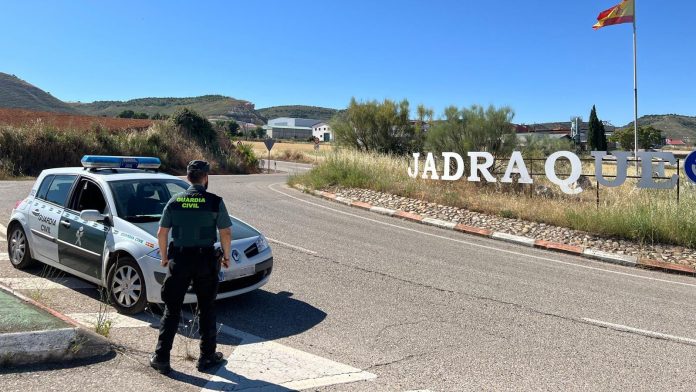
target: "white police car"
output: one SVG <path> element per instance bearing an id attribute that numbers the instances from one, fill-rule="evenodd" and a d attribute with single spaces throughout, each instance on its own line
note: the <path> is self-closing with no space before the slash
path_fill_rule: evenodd
<path id="1" fill-rule="evenodd" d="M 161 303 L 161 285 L 168 269 L 161 266 L 156 236 L 159 221 L 164 207 L 171 196 L 187 189 L 189 185 L 178 177 L 156 172 L 161 163 L 158 158 L 128 157 L 84 156 L 81 168 L 64 168 L 44 170 L 39 176 L 28 197 L 17 204 L 13 210 L 8 226 L 8 252 L 13 266 L 22 270 L 37 261 L 54 267 L 106 288 L 111 304 L 121 313 L 134 314 L 144 310 L 148 302 Z M 273 264 L 272 252 L 265 237 L 251 226 L 231 216 L 233 238 L 230 268 L 221 268 L 224 280 L 220 282 L 217 299 L 225 298 L 248 292 L 263 286 L 269 280 Z M 195 303 L 195 296 L 190 290 L 185 297 L 185 303 Z"/>

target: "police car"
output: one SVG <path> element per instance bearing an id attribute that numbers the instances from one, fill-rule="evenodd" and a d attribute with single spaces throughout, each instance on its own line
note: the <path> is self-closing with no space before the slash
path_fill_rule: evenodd
<path id="1" fill-rule="evenodd" d="M 186 190 L 190 185 L 179 178 L 158 172 L 161 163 L 158 158 L 138 157 L 83 156 L 82 167 L 44 170 L 39 176 L 28 197 L 18 203 L 13 210 L 8 226 L 8 251 L 12 265 L 21 270 L 39 261 L 106 288 L 111 303 L 120 313 L 133 314 L 143 311 L 148 303 L 161 303 L 161 286 L 168 270 L 160 265 L 160 256 L 156 238 L 159 220 L 166 204 L 173 195 Z M 269 281 L 273 264 L 272 251 L 265 237 L 258 230 L 231 215 L 233 236 L 230 268 L 222 267 L 217 299 L 226 298 L 255 290 Z M 194 303 L 197 299 L 190 288 L 184 303 Z"/>

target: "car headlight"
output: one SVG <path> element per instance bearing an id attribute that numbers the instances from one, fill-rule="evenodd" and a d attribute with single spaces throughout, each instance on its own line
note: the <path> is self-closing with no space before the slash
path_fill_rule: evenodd
<path id="1" fill-rule="evenodd" d="M 262 235 L 260 235 L 256 241 L 256 245 L 259 253 L 260 253 L 266 250 L 269 246 L 268 242 L 264 236 Z"/>
<path id="2" fill-rule="evenodd" d="M 149 256 L 158 260 L 161 260 L 161 255 L 159 249 L 155 249 L 147 254 Z"/>

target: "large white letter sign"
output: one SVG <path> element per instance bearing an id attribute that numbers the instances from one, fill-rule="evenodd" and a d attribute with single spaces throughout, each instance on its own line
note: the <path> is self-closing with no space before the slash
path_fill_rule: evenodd
<path id="1" fill-rule="evenodd" d="M 452 152 L 443 152 L 442 154 L 444 161 L 443 166 L 444 164 L 442 180 L 454 181 L 458 180 L 463 176 L 464 172 L 464 163 L 462 158 L 460 154 Z M 451 159 L 454 159 L 456 163 L 456 171 L 454 175 L 450 175 L 451 165 Z"/>
<path id="2" fill-rule="evenodd" d="M 628 152 L 615 151 L 611 153 L 616 157 L 616 178 L 612 181 L 605 179 L 603 175 L 603 160 L 607 153 L 603 151 L 592 151 L 591 154 L 595 159 L 595 178 L 600 185 L 608 187 L 617 187 L 625 183 L 627 176 L 627 160 L 631 153 Z"/>
<path id="3" fill-rule="evenodd" d="M 420 153 L 413 153 L 414 164 L 414 168 L 413 173 L 410 166 L 408 168 L 408 173 L 409 177 L 413 178 L 417 178 L 419 170 L 419 161 Z"/>
<path id="4" fill-rule="evenodd" d="M 529 184 L 534 183 L 529 175 L 521 153 L 518 151 L 514 151 L 511 156 L 509 162 L 507 169 L 504 175 L 501 180 L 501 182 L 506 183 L 512 183 L 511 175 L 515 173 L 520 175 L 519 183 Z"/>
<path id="5" fill-rule="evenodd" d="M 480 172 L 486 180 L 486 181 L 491 183 L 496 182 L 496 178 L 492 176 L 489 170 L 494 164 L 494 158 L 491 153 L 485 152 L 467 152 L 470 159 L 470 176 L 466 179 L 469 181 L 480 182 L 481 180 L 478 174 Z M 483 158 L 485 162 L 481 163 L 478 162 L 479 158 Z"/>
<path id="6" fill-rule="evenodd" d="M 580 178 L 582 165 L 580 160 L 576 154 L 566 151 L 557 151 L 547 158 L 545 165 L 545 173 L 548 179 L 553 183 L 559 186 L 564 193 L 573 195 L 581 193 L 583 189 L 579 187 L 572 189 L 568 186 L 573 184 Z M 561 158 L 565 158 L 569 160 L 571 165 L 571 174 L 567 179 L 562 180 L 555 174 L 555 162 Z"/>
<path id="7" fill-rule="evenodd" d="M 434 158 L 432 153 L 428 153 L 424 166 L 423 171 L 422 177 L 423 179 L 427 179 L 428 178 L 427 173 L 431 171 L 431 174 L 430 179 L 437 180 L 441 179 L 437 173 L 437 169 Z"/>
<path id="8" fill-rule="evenodd" d="M 641 161 L 641 178 L 638 184 L 638 188 L 663 189 L 672 189 L 676 185 L 678 178 L 678 174 L 674 174 L 668 181 L 664 181 L 658 182 L 653 179 L 652 162 L 653 158 L 657 158 L 667 162 L 672 165 L 676 165 L 676 159 L 672 153 L 664 152 L 638 152 L 638 156 Z"/>

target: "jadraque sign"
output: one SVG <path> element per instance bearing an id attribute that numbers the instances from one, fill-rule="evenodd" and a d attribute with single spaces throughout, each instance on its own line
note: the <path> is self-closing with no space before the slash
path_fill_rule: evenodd
<path id="1" fill-rule="evenodd" d="M 545 165 L 545 174 L 548 180 L 558 186 L 564 193 L 572 195 L 580 193 L 584 190 L 580 187 L 572 187 L 579 179 L 582 174 L 582 162 L 576 154 L 569 151 L 559 151 L 546 158 Z M 413 161 L 408 168 L 408 175 L 412 178 L 416 178 L 420 175 L 424 179 L 455 181 L 463 178 L 465 169 L 464 160 L 460 154 L 452 152 L 442 152 L 443 168 L 440 175 L 433 153 L 427 153 L 426 157 L 421 170 L 420 161 L 421 153 L 412 153 Z M 601 185 L 607 187 L 617 187 L 625 183 L 627 177 L 628 161 L 633 155 L 628 152 L 616 151 L 609 153 L 605 151 L 594 151 L 590 153 L 595 158 L 595 179 Z M 668 152 L 637 152 L 641 167 L 641 177 L 638 183 L 638 188 L 659 189 L 673 189 L 678 181 L 678 174 L 672 175 L 669 179 L 663 180 L 654 179 L 652 175 L 655 164 L 666 164 L 675 165 L 677 161 L 674 155 Z M 470 163 L 467 181 L 480 182 L 482 176 L 488 183 L 493 183 L 499 180 L 489 172 L 496 161 L 492 154 L 487 152 L 468 152 L 467 156 Z M 514 151 L 508 159 L 508 164 L 504 174 L 499 181 L 503 183 L 513 183 L 512 174 L 519 175 L 518 183 L 532 184 L 533 180 L 529 174 L 526 164 L 520 151 Z M 696 150 L 686 158 L 683 169 L 686 175 L 692 182 L 696 183 Z M 555 164 L 560 159 L 565 159 L 569 162 L 571 169 L 569 176 L 563 179 L 558 176 L 555 170 Z M 604 176 L 602 163 L 611 162 L 605 159 L 610 155 L 616 158 L 610 161 L 616 163 L 616 177 L 610 180 Z"/>

